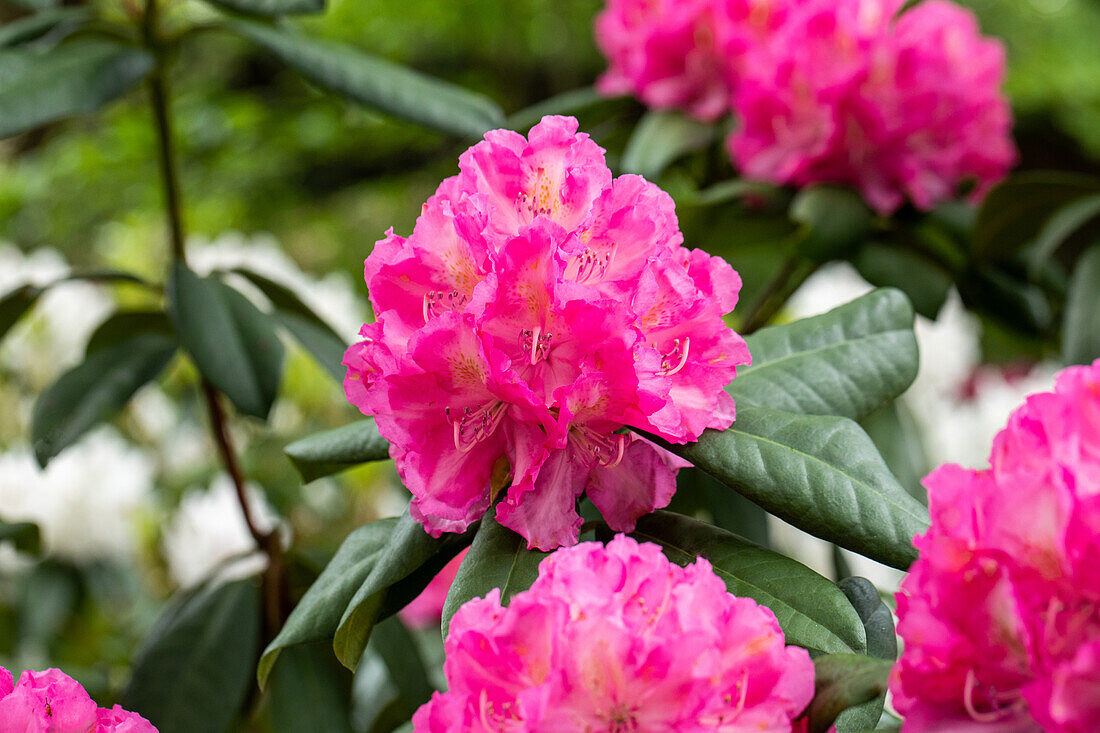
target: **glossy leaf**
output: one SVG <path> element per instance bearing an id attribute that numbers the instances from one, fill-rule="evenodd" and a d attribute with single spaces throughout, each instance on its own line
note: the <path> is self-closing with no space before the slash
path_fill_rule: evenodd
<path id="1" fill-rule="evenodd" d="M 418 708 L 429 700 L 434 690 L 429 680 L 426 666 L 414 638 L 397 616 L 393 616 L 376 625 L 371 638 L 371 647 L 376 650 L 388 669 L 390 678 L 398 692 L 397 700 L 401 719 L 409 719 Z"/>
<path id="2" fill-rule="evenodd" d="M 283 366 L 284 350 L 275 332 L 272 319 L 260 311 L 241 294 L 215 279 L 200 277 L 178 262 L 172 269 L 170 296 L 172 320 L 181 343 L 193 358 L 201 374 L 230 399 L 241 412 L 261 418 L 266 418 L 277 392 Z"/>
<path id="3" fill-rule="evenodd" d="M 931 468 L 923 443 L 924 438 L 920 428 L 904 402 L 894 401 L 882 406 L 860 420 L 860 425 L 872 440 L 890 470 L 909 493 L 923 504 L 927 503 L 926 492 L 921 482 Z"/>
<path id="4" fill-rule="evenodd" d="M 854 265 L 864 279 L 877 287 L 890 287 L 899 289 L 907 296 L 917 313 L 935 321 L 953 284 L 952 278 L 942 269 L 931 264 L 923 258 L 907 250 L 872 242 L 863 247 L 852 261 Z"/>
<path id="5" fill-rule="evenodd" d="M 234 271 L 251 281 L 271 302 L 276 320 L 293 335 L 298 342 L 317 359 L 318 363 L 338 381 L 342 382 L 346 374 L 346 368 L 341 364 L 348 344 L 290 288 L 253 271 L 241 268 Z"/>
<path id="6" fill-rule="evenodd" d="M 254 578 L 182 592 L 163 614 L 145 640 L 136 657 L 131 681 L 124 695 L 123 706 L 142 715 L 163 733 L 224 733 L 241 708 L 250 685 L 260 638 L 260 592 Z"/>
<path id="7" fill-rule="evenodd" d="M 769 546 L 768 514 L 759 506 L 737 493 L 729 491 L 728 487 L 699 469 L 689 467 L 680 470 L 677 476 L 677 489 L 667 510 L 699 519 L 765 547 Z"/>
<path id="8" fill-rule="evenodd" d="M 13 326 L 33 307 L 43 290 L 36 286 L 25 284 L 0 296 L 0 339 L 2 339 Z"/>
<path id="9" fill-rule="evenodd" d="M 44 467 L 54 457 L 74 442 L 92 427 L 116 414 L 140 388 L 157 377 L 174 356 L 177 346 L 174 340 L 162 334 L 139 334 L 93 353 L 82 363 L 61 375 L 37 400 L 32 419 L 31 435 L 37 462 Z"/>
<path id="10" fill-rule="evenodd" d="M 0 51 L 0 138 L 7 137 L 49 122 L 77 114 L 92 112 L 122 94 L 148 74 L 153 66 L 152 56 L 145 51 L 113 41 L 87 38 L 66 43 L 46 51 L 29 48 L 5 49 Z"/>
<path id="11" fill-rule="evenodd" d="M 265 649 L 258 665 L 257 676 L 260 686 L 264 687 L 281 652 L 289 647 L 332 639 L 345 609 L 359 587 L 369 576 L 397 523 L 397 518 L 388 518 L 360 527 L 349 534 L 325 569 L 298 603 L 277 636 Z"/>
<path id="12" fill-rule="evenodd" d="M 6 23 L 0 27 L 0 48 L 13 46 L 34 40 L 44 35 L 61 24 L 75 24 L 88 18 L 90 12 L 85 8 L 65 7 L 67 8 L 49 8 L 37 13 Z"/>
<path id="13" fill-rule="evenodd" d="M 236 12 L 275 17 L 285 15 L 311 14 L 322 13 L 325 9 L 325 0 L 208 0 L 212 3 Z"/>
<path id="14" fill-rule="evenodd" d="M 1093 360 L 1100 359 L 1100 242 L 1090 248 L 1076 263 L 1069 288 L 1062 332 L 1062 354 L 1065 364 L 1091 364 Z"/>
<path id="15" fill-rule="evenodd" d="M 174 340 L 175 336 L 171 321 L 166 312 L 159 310 L 118 311 L 101 323 L 91 335 L 85 348 L 86 357 L 129 340 L 138 334 L 151 334 Z"/>
<path id="16" fill-rule="evenodd" d="M 628 142 L 620 164 L 621 172 L 638 174 L 650 180 L 656 180 L 668 165 L 685 154 L 704 147 L 714 139 L 716 134 L 713 127 L 671 111 L 650 111 L 642 118 Z"/>
<path id="17" fill-rule="evenodd" d="M 527 549 L 527 542 L 525 538 L 498 523 L 493 517 L 487 515 L 483 519 L 471 546 L 459 569 L 446 600 L 443 611 L 442 626 L 443 638 L 447 636 L 451 619 L 462 605 L 473 598 L 484 597 L 492 588 L 500 588 L 500 602 L 506 605 L 515 593 L 528 589 L 537 577 L 539 564 L 549 553 Z"/>
<path id="18" fill-rule="evenodd" d="M 799 245 L 799 252 L 810 259 L 822 262 L 844 257 L 853 252 L 865 241 L 873 220 L 873 215 L 859 194 L 852 189 L 821 185 L 814 185 L 801 190 L 792 201 L 789 213 L 792 220 L 802 225 L 803 235 Z"/>
<path id="19" fill-rule="evenodd" d="M 815 696 L 807 711 L 810 733 L 826 733 L 841 713 L 850 708 L 873 700 L 886 692 L 889 676 L 892 666 L 892 662 L 862 655 L 838 654 L 819 657 L 814 660 L 815 672 Z"/>
<path id="20" fill-rule="evenodd" d="M 298 733 L 315 730 L 327 733 L 352 733 L 351 716 L 351 673 L 340 665 L 334 657 L 328 644 L 320 642 L 286 649 L 272 671 L 267 692 L 271 727 L 274 733 Z"/>
<path id="21" fill-rule="evenodd" d="M 365 649 L 375 625 L 412 601 L 457 553 L 472 541 L 476 526 L 462 535 L 446 534 L 434 539 L 406 512 L 399 520 L 372 569 L 347 606 L 334 636 L 333 646 L 339 660 L 350 669 L 355 668 Z"/>
<path id="22" fill-rule="evenodd" d="M 389 443 L 378 432 L 377 426 L 373 418 L 367 418 L 348 425 L 314 434 L 290 444 L 284 450 L 304 481 L 309 482 L 367 462 L 389 459 Z"/>
<path id="23" fill-rule="evenodd" d="M 838 582 L 838 586 L 849 600 L 864 624 L 867 637 L 867 652 L 869 656 L 893 662 L 897 657 L 898 649 L 892 614 L 872 582 L 860 577 L 848 577 Z M 850 708 L 842 713 L 836 720 L 837 733 L 852 733 L 874 728 L 881 718 L 886 698 L 885 693 L 876 698 Z"/>
<path id="24" fill-rule="evenodd" d="M 40 532 L 37 525 L 29 522 L 10 522 L 0 519 L 0 543 L 11 542 L 16 550 L 28 553 L 39 553 L 41 546 Z"/>
<path id="25" fill-rule="evenodd" d="M 460 136 L 479 137 L 489 129 L 500 127 L 504 121 L 503 113 L 496 103 L 481 95 L 380 58 L 369 55 L 349 46 L 319 41 L 282 29 L 245 21 L 231 21 L 226 27 L 252 40 L 316 84 L 358 103 L 434 129 Z"/>
<path id="26" fill-rule="evenodd" d="M 1012 176 L 990 191 L 985 198 L 977 218 L 973 239 L 973 254 L 980 259 L 1009 259 L 1034 239 L 1055 211 L 1074 200 L 1100 192 L 1100 181 L 1089 177 L 1062 172 L 1034 171 Z"/>
<path id="27" fill-rule="evenodd" d="M 787 324 L 762 329 L 746 339 L 754 361 L 750 367 L 742 367 L 727 389 L 738 405 L 752 405 L 814 415 L 837 415 L 857 419 L 905 391 L 915 378 L 919 360 L 913 328 L 914 317 L 912 309 L 904 295 L 893 289 L 879 289 L 821 315 Z"/>
<path id="28" fill-rule="evenodd" d="M 928 512 L 899 485 L 868 437 L 857 424 L 843 417 L 804 415 L 740 404 L 736 422 L 725 431 L 706 430 L 695 444 L 665 446 L 782 519 L 811 534 L 904 571 L 917 556 L 911 544 L 914 535 L 924 531 L 928 524 Z"/>
<path id="29" fill-rule="evenodd" d="M 773 611 L 789 643 L 827 653 L 862 652 L 866 650 L 866 639 L 863 625 L 854 609 L 836 585 L 800 563 L 703 522 L 668 512 L 658 512 L 640 519 L 633 535 L 637 540 L 658 543 L 670 559 L 680 565 L 692 564 L 698 557 L 706 557 L 734 595 L 753 598 Z"/>

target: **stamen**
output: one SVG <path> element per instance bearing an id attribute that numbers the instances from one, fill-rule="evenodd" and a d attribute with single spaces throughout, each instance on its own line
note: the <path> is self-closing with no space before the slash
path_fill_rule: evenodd
<path id="1" fill-rule="evenodd" d="M 536 326 L 531 335 L 530 356 L 530 363 L 532 366 L 536 364 L 538 360 L 538 354 L 539 338 L 541 330 L 541 326 Z"/>
<path id="2" fill-rule="evenodd" d="M 552 334 L 541 334 L 541 326 L 534 329 L 523 329 L 520 333 L 520 341 L 522 352 L 526 355 L 531 365 L 535 365 L 540 360 L 548 357 L 551 345 Z"/>
<path id="3" fill-rule="evenodd" d="M 456 449 L 464 453 L 468 452 L 493 433 L 502 420 L 506 412 L 507 405 L 500 401 L 493 401 L 482 405 L 475 409 L 464 407 L 462 417 L 456 420 L 452 419 L 453 437 Z M 445 408 L 445 413 L 450 420 L 450 408 Z"/>
<path id="4" fill-rule="evenodd" d="M 591 280 L 599 280 L 607 273 L 617 248 L 617 243 L 613 243 L 602 255 L 590 248 L 586 249 L 582 254 L 576 256 L 572 262 L 576 264 L 577 270 L 575 277 L 576 282 L 583 284 Z"/>
<path id="5" fill-rule="evenodd" d="M 604 467 L 612 468 L 620 464 L 623 458 L 629 439 L 626 434 L 616 433 L 602 435 L 589 428 L 581 426 L 572 428 L 571 435 L 577 446 L 586 452 L 594 459 L 596 463 Z"/>
<path id="6" fill-rule="evenodd" d="M 664 376 L 670 376 L 679 372 L 686 364 L 689 355 L 690 347 L 690 337 L 684 337 L 681 339 L 675 339 L 671 350 L 662 359 L 660 374 Z"/>
<path id="7" fill-rule="evenodd" d="M 468 297 L 455 289 L 448 292 L 440 291 L 429 291 L 424 294 L 423 305 L 423 316 L 426 323 L 433 316 L 449 310 L 459 310 L 468 302 Z"/>
<path id="8" fill-rule="evenodd" d="M 995 722 L 1004 717 L 1008 709 L 994 710 L 987 712 L 981 712 L 976 709 L 973 697 L 975 689 L 978 683 L 974 670 L 972 668 L 968 670 L 964 690 L 963 701 L 965 710 L 973 720 L 983 723 L 990 723 Z"/>

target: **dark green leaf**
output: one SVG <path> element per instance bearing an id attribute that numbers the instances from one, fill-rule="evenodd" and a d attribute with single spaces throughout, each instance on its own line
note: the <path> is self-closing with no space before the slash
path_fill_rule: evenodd
<path id="1" fill-rule="evenodd" d="M 339 335 L 288 287 L 255 272 L 241 268 L 234 271 L 248 279 L 270 300 L 275 310 L 274 316 L 324 368 L 341 383 L 347 371 L 342 365 L 343 357 L 348 345 Z"/>
<path id="2" fill-rule="evenodd" d="M 137 335 L 91 354 L 84 362 L 65 373 L 38 398 L 34 410 L 31 433 L 36 458 L 42 467 L 96 424 L 110 418 L 122 408 L 139 388 L 155 378 L 171 360 L 177 348 L 174 340 L 159 334 L 148 333 Z"/>
<path id="3" fill-rule="evenodd" d="M 957 286 L 964 303 L 968 308 L 981 312 L 1020 333 L 1031 335 L 1041 334 L 1050 326 L 1052 319 L 1051 309 L 1041 289 L 995 266 L 977 266 L 963 272 L 958 279 Z"/>
<path id="4" fill-rule="evenodd" d="M 299 602 L 276 637 L 264 651 L 257 668 L 257 677 L 261 688 L 266 685 L 273 666 L 283 650 L 293 646 L 332 639 L 346 608 L 356 591 L 369 576 L 397 523 L 397 518 L 380 520 L 358 528 L 348 535 L 334 557 Z"/>
<path id="5" fill-rule="evenodd" d="M 501 604 L 507 604 L 514 594 L 530 587 L 537 577 L 539 565 L 548 553 L 527 549 L 527 542 L 523 537 L 499 524 L 495 519 L 488 515 L 482 519 L 480 528 L 467 555 L 463 561 L 448 594 L 443 611 L 442 627 L 443 637 L 447 636 L 450 620 L 461 605 L 474 598 L 483 597 L 493 588 L 499 588 Z"/>
<path id="6" fill-rule="evenodd" d="M 1040 171 L 1019 174 L 1009 178 L 988 193 L 978 214 L 973 240 L 973 254 L 980 259 L 1009 259 L 1034 239 L 1053 213 L 1066 204 L 1083 197 L 1100 192 L 1100 181 L 1089 177 L 1061 172 Z"/>
<path id="7" fill-rule="evenodd" d="M 864 242 L 870 230 L 873 215 L 859 194 L 851 189 L 820 185 L 803 188 L 795 197 L 790 206 L 790 218 L 803 226 L 804 235 L 799 245 L 799 252 L 808 258 L 821 262 L 844 257 L 853 252 Z"/>
<path id="8" fill-rule="evenodd" d="M 180 341 L 193 358 L 201 374 L 223 393 L 244 413 L 263 418 L 267 416 L 278 389 L 285 351 L 275 332 L 272 319 L 260 311 L 240 293 L 213 278 L 201 278 L 181 263 L 173 265 L 171 277 L 171 316 Z"/>
<path id="9" fill-rule="evenodd" d="M 903 402 L 894 401 L 884 405 L 863 418 L 860 423 L 874 443 L 890 470 L 908 492 L 922 504 L 926 504 L 926 493 L 921 482 L 931 467 L 924 448 L 920 429 Z"/>
<path id="10" fill-rule="evenodd" d="M 92 334 L 85 348 L 86 357 L 130 339 L 136 335 L 153 334 L 174 340 L 175 336 L 170 319 L 164 311 L 159 310 L 143 311 L 118 311 L 98 326 Z"/>
<path id="11" fill-rule="evenodd" d="M 138 650 L 131 681 L 124 695 L 124 707 L 145 717 L 163 733 L 224 733 L 240 709 L 250 685 L 260 638 L 260 596 L 258 584 L 253 578 L 182 592 L 163 614 Z"/>
<path id="12" fill-rule="evenodd" d="M 389 459 L 389 444 L 379 433 L 373 418 L 367 418 L 342 427 L 314 434 L 288 445 L 284 450 L 306 483 L 367 462 Z"/>
<path id="13" fill-rule="evenodd" d="M 912 252 L 872 242 L 863 247 L 853 261 L 861 276 L 876 287 L 888 287 L 897 288 L 906 294 L 916 311 L 927 318 L 936 319 L 946 299 L 953 282 L 947 273 Z"/>
<path id="14" fill-rule="evenodd" d="M 621 172 L 638 174 L 650 180 L 656 180 L 668 165 L 686 153 L 705 147 L 715 138 L 716 133 L 712 126 L 693 120 L 675 112 L 663 111 L 650 111 L 644 116 L 633 133 L 623 153 L 620 166 Z"/>
<path id="15" fill-rule="evenodd" d="M 886 693 L 892 662 L 862 655 L 836 654 L 819 657 L 814 660 L 815 672 L 815 696 L 808 709 L 809 733 L 826 733 L 842 712 L 857 705 L 871 701 Z"/>
<path id="16" fill-rule="evenodd" d="M 319 731 L 325 733 L 352 733 L 351 718 L 351 673 L 340 665 L 334 657 L 328 644 L 321 642 L 286 649 L 272 671 L 267 692 L 272 730 L 276 733 L 301 733 L 305 731 Z"/>
<path id="17" fill-rule="evenodd" d="M 153 66 L 152 56 L 145 51 L 112 41 L 97 39 L 81 39 L 44 51 L 27 48 L 0 50 L 0 138 L 7 137 L 52 121 L 77 114 L 92 112 L 123 93 L 147 75 Z"/>
<path id="18" fill-rule="evenodd" d="M 23 285 L 4 294 L 0 299 L 0 339 L 31 309 L 44 290 L 32 285 Z"/>
<path id="19" fill-rule="evenodd" d="M 18 637 L 20 645 L 28 649 L 45 650 L 60 637 L 73 615 L 78 611 L 85 588 L 80 570 L 71 564 L 47 559 L 35 564 L 26 578 L 20 580 L 21 592 Z"/>
<path id="20" fill-rule="evenodd" d="M 347 46 L 318 41 L 281 29 L 244 21 L 231 21 L 225 26 L 254 41 L 316 84 L 361 104 L 445 132 L 461 136 L 478 137 L 488 130 L 503 125 L 504 116 L 498 105 L 486 97 Z"/>
<path id="21" fill-rule="evenodd" d="M 370 573 L 347 606 L 334 636 L 333 646 L 337 656 L 344 665 L 351 669 L 355 668 L 369 640 L 375 624 L 411 602 L 458 552 L 472 541 L 476 526 L 462 535 L 446 534 L 434 539 L 406 512 L 400 519 Z"/>
<path id="22" fill-rule="evenodd" d="M 398 691 L 398 699 L 401 709 L 401 719 L 408 719 L 423 704 L 429 700 L 434 690 L 428 678 L 428 672 L 415 640 L 398 617 L 394 616 L 376 625 L 371 638 L 371 647 L 376 650 L 388 669 L 391 679 Z"/>
<path id="23" fill-rule="evenodd" d="M 39 528 L 35 524 L 28 522 L 7 522 L 0 518 L 0 543 L 11 542 L 18 551 L 29 553 L 39 553 L 41 546 Z"/>
<path id="24" fill-rule="evenodd" d="M 868 437 L 857 424 L 843 417 L 800 415 L 748 405 L 738 405 L 736 422 L 725 431 L 706 430 L 695 444 L 665 446 L 782 519 L 811 534 L 900 569 L 906 569 L 917 556 L 911 542 L 914 535 L 924 531 L 928 524 L 928 512 L 897 483 Z"/>
<path id="25" fill-rule="evenodd" d="M 607 97 L 599 93 L 592 87 L 584 87 L 558 94 L 514 113 L 508 117 L 505 126 L 509 129 L 526 133 L 528 129 L 536 124 L 546 115 L 574 115 L 578 112 L 606 101 Z"/>
<path id="26" fill-rule="evenodd" d="M 776 196 L 777 190 L 773 185 L 762 182 L 743 179 L 733 179 L 714 184 L 707 188 L 696 191 L 690 191 L 676 197 L 678 205 L 697 206 L 710 206 L 752 196 Z"/>
<path id="27" fill-rule="evenodd" d="M 768 515 L 762 508 L 735 492 L 730 492 L 728 488 L 708 474 L 693 467 L 681 469 L 677 477 L 677 489 L 667 510 L 699 519 L 765 547 L 769 547 Z"/>
<path id="28" fill-rule="evenodd" d="M 863 652 L 867 648 L 864 627 L 856 612 L 837 586 L 812 570 L 791 559 L 700 521 L 668 512 L 658 512 L 640 519 L 633 535 L 640 540 L 659 544 L 671 560 L 683 566 L 692 563 L 699 557 L 707 558 L 733 595 L 749 597 L 770 608 L 775 614 L 788 642 L 826 653 Z"/>
<path id="29" fill-rule="evenodd" d="M 837 415 L 858 419 L 906 390 L 916 376 L 919 358 L 913 329 L 914 315 L 905 296 L 893 289 L 880 289 L 821 315 L 787 324 L 762 329 L 747 339 L 753 362 L 751 366 L 742 368 L 727 389 L 738 405 L 754 405 L 808 414 Z"/>
<path id="30" fill-rule="evenodd" d="M 87 8 L 51 8 L 5 24 L 0 27 L 0 48 L 12 46 L 34 40 L 42 36 L 60 24 L 73 24 L 85 19 L 90 15 Z"/>
<path id="31" fill-rule="evenodd" d="M 208 0 L 214 4 L 238 12 L 264 16 L 275 16 L 322 13 L 325 9 L 325 0 Z"/>
<path id="32" fill-rule="evenodd" d="M 1079 259 L 1074 268 L 1066 304 L 1062 337 L 1062 354 L 1065 364 L 1091 364 L 1093 360 L 1100 358 L 1100 243 L 1094 245 Z"/>
<path id="33" fill-rule="evenodd" d="M 837 584 L 856 610 L 865 627 L 867 638 L 867 655 L 892 662 L 896 659 L 898 650 L 892 615 L 872 582 L 860 577 L 847 577 Z M 848 709 L 840 715 L 836 722 L 838 733 L 850 733 L 874 728 L 881 717 L 885 701 L 885 693 L 876 698 Z"/>
<path id="34" fill-rule="evenodd" d="M 1049 218 L 1039 233 L 1028 254 L 1030 272 L 1034 278 L 1072 236 L 1091 221 L 1100 217 L 1100 193 L 1075 200 L 1054 212 Z"/>

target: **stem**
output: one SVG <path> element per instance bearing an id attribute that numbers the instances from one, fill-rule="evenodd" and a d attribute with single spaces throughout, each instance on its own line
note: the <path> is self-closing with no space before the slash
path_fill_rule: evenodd
<path id="1" fill-rule="evenodd" d="M 168 106 L 168 95 L 164 72 L 165 56 L 157 30 L 157 0 L 147 0 L 146 10 L 143 21 L 142 32 L 146 44 L 155 57 L 155 66 L 148 80 L 148 84 L 158 141 L 158 156 L 160 164 L 166 209 L 168 218 L 172 260 L 185 261 L 184 232 L 178 173 Z"/>

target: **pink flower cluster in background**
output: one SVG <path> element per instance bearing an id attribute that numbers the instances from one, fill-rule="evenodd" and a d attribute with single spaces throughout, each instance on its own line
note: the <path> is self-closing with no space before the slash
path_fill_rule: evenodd
<path id="1" fill-rule="evenodd" d="M 122 710 L 117 704 L 113 709 L 99 708 L 80 684 L 56 668 L 38 672 L 24 670 L 16 684 L 9 670 L 0 667 L 0 733 L 157 733 L 156 728 L 139 715 Z"/>
<path id="2" fill-rule="evenodd" d="M 1095 730 L 1100 714 L 1100 485 L 1100 359 L 1089 367 L 1071 367 L 1058 375 L 1054 392 L 1031 395 L 994 441 L 989 470 L 972 471 L 948 464 L 926 478 L 933 525 L 916 543 L 922 553 L 898 593 L 899 632 L 906 645 L 892 681 L 895 707 L 907 717 L 905 731 L 980 730 L 1082 733 Z"/>
<path id="3" fill-rule="evenodd" d="M 680 460 L 622 428 L 632 425 L 674 442 L 694 441 L 705 428 L 726 428 L 734 418 L 734 403 L 723 389 L 750 358 L 744 341 L 722 321 L 736 303 L 741 280 L 725 261 L 684 247 L 671 197 L 639 176 L 612 177 L 601 148 L 580 132 L 575 118 L 546 117 L 526 137 L 506 130 L 492 131 L 460 157 L 460 174 L 444 181 L 424 205 L 411 237 L 387 233 L 365 262 L 365 277 L 377 321 L 362 328 L 362 341 L 347 350 L 345 393 L 366 414 L 373 414 L 412 498 L 410 512 L 433 534 L 462 531 L 487 510 L 498 492 L 509 486 L 496 511 L 498 521 L 527 537 L 529 546 L 547 550 L 576 543 L 581 522 L 574 505 L 584 490 L 614 530 L 630 531 L 638 517 L 670 502 Z"/>
<path id="4" fill-rule="evenodd" d="M 1005 175 L 1016 159 L 1010 107 L 1000 88 L 1006 67 L 1002 43 L 982 36 L 973 13 L 945 0 L 928 0 L 898 15 L 904 0 L 692 0 L 611 0 L 596 22 L 597 39 L 611 62 L 598 87 L 606 93 L 632 92 L 652 107 L 678 107 L 704 119 L 714 119 L 723 111 L 732 111 L 740 123 L 726 142 L 733 161 L 745 175 L 781 184 L 841 183 L 857 187 L 875 210 L 890 214 L 907 199 L 923 210 L 955 195 L 961 186 L 972 183 L 977 197 Z"/>
<path id="5" fill-rule="evenodd" d="M 453 616 L 446 644 L 448 692 L 437 694 L 414 715 L 414 730 L 423 733 L 450 731 L 697 731 L 720 730 L 791 731 L 793 719 L 802 712 L 814 694 L 814 669 L 806 650 L 788 646 L 772 612 L 751 600 L 730 595 L 705 559 L 683 569 L 671 563 L 654 544 L 640 544 L 621 534 L 606 546 L 590 542 L 558 552 L 543 561 L 536 582 L 502 608 L 496 588 L 486 598 L 469 601 Z"/>

